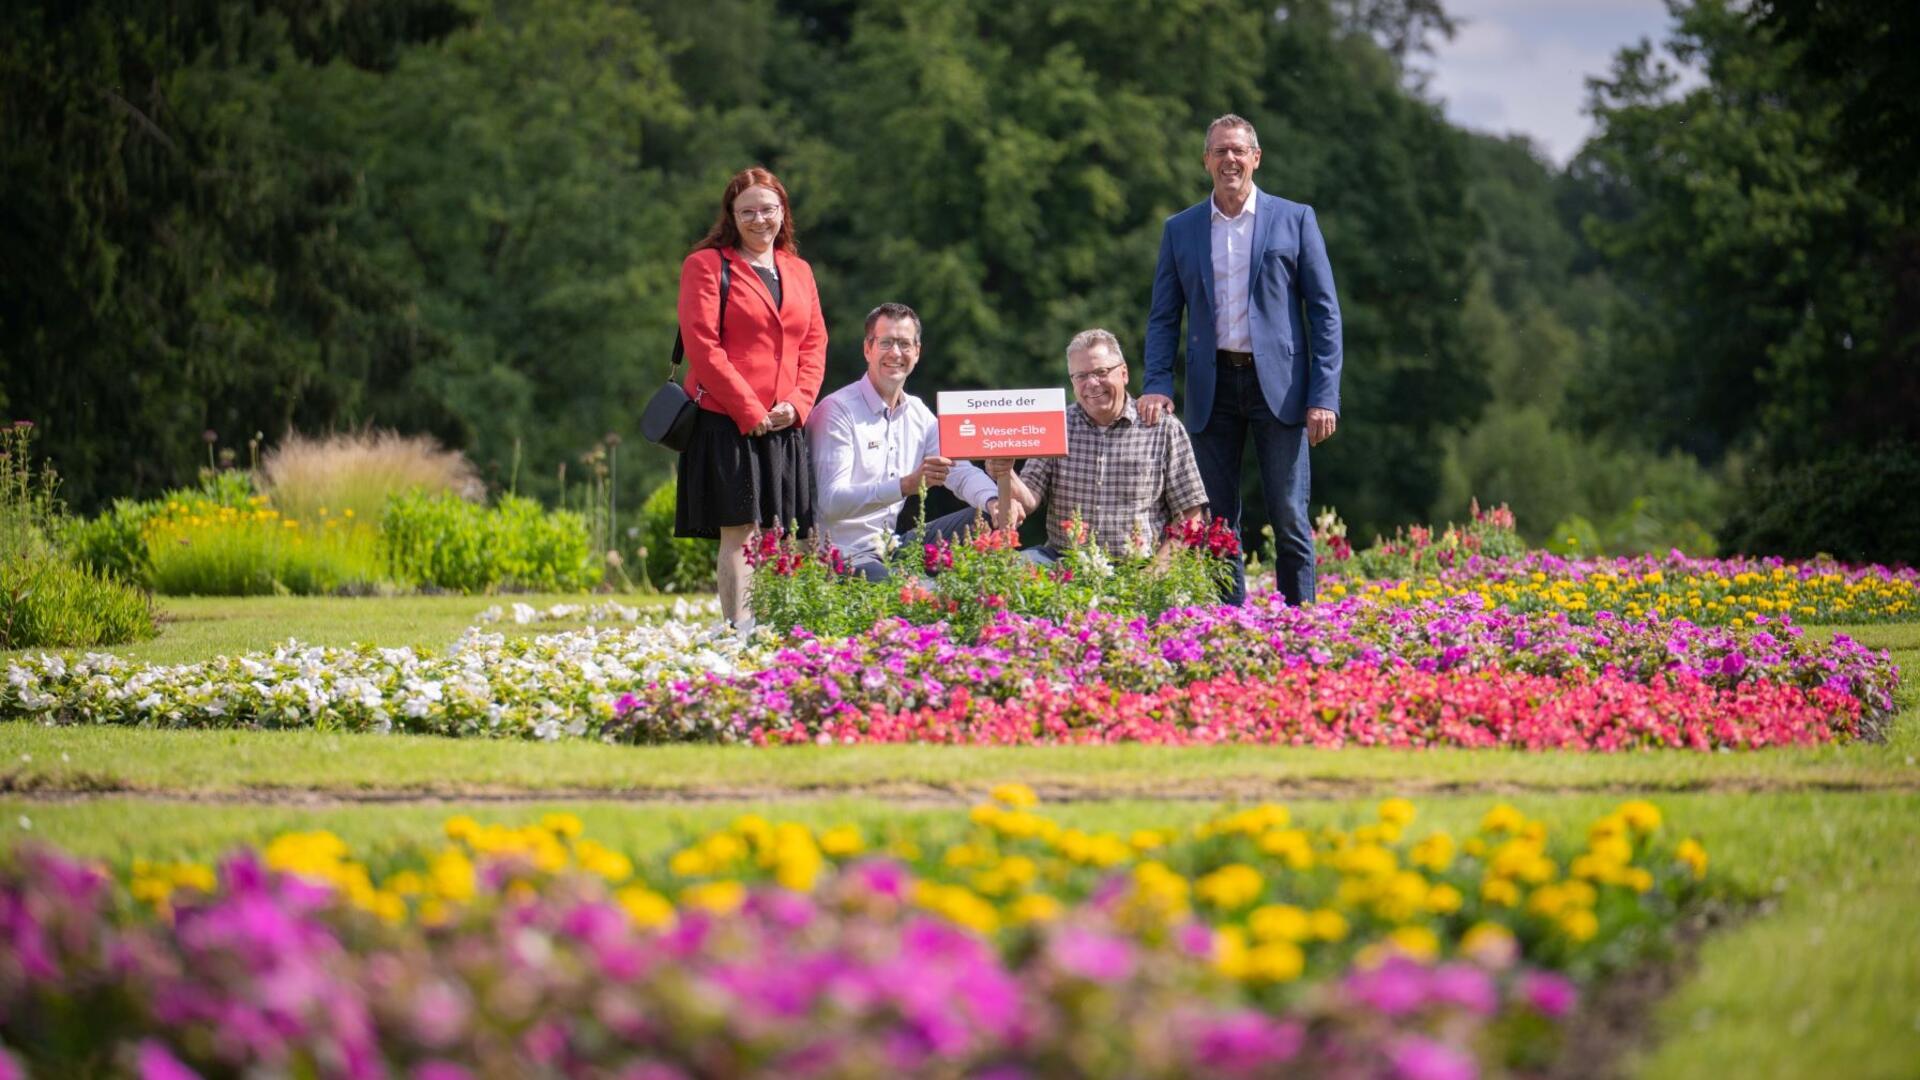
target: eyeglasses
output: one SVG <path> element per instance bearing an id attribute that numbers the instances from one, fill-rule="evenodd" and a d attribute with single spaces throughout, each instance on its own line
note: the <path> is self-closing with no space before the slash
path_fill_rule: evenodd
<path id="1" fill-rule="evenodd" d="M 878 339 L 868 338 L 879 352 L 897 352 L 905 354 L 919 350 L 920 342 L 915 340 L 899 338 L 886 338 Z"/>
<path id="2" fill-rule="evenodd" d="M 1104 379 L 1113 372 L 1123 367 L 1124 363 L 1116 363 L 1108 366 L 1085 370 L 1080 372 L 1070 373 L 1070 382 L 1076 385 L 1083 385 Z"/>
<path id="3" fill-rule="evenodd" d="M 778 205 L 761 209 L 750 209 L 742 208 L 736 210 L 736 215 L 743 220 L 751 221 L 758 220 L 774 220 L 781 216 L 781 209 Z"/>

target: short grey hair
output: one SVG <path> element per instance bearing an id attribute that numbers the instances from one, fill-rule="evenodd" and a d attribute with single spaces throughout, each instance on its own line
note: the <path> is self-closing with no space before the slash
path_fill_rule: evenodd
<path id="1" fill-rule="evenodd" d="M 1066 356 L 1069 362 L 1074 355 L 1088 351 L 1096 346 L 1105 346 L 1115 362 L 1125 363 L 1125 359 L 1118 341 L 1114 334 L 1102 328 L 1093 328 L 1076 333 L 1066 347 Z"/>
<path id="2" fill-rule="evenodd" d="M 1259 149 L 1259 142 L 1257 132 L 1251 122 L 1234 113 L 1227 113 L 1211 121 L 1207 128 L 1203 145 L 1210 144 L 1212 134 L 1219 128 L 1236 128 L 1245 130 L 1253 149 Z"/>

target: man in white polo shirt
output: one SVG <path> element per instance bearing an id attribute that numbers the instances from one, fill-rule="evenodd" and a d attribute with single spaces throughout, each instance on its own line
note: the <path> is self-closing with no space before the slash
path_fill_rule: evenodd
<path id="1" fill-rule="evenodd" d="M 892 302 L 879 305 L 868 315 L 863 346 L 867 375 L 819 400 L 805 425 L 816 477 L 816 525 L 855 569 L 872 581 L 890 577 L 883 548 L 894 542 L 897 518 L 907 498 L 923 488 L 945 487 L 972 507 L 928 522 L 924 536 L 898 535 L 900 541 L 930 542 L 962 535 L 983 513 L 990 522 L 998 506 L 997 484 L 971 462 L 955 462 L 940 454 L 937 420 L 920 399 L 905 392 L 905 382 L 921 358 L 920 322 L 910 306 Z"/>

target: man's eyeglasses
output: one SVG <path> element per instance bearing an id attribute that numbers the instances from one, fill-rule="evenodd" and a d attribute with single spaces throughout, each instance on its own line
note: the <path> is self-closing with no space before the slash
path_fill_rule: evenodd
<path id="1" fill-rule="evenodd" d="M 879 352 L 897 352 L 906 354 L 919 350 L 920 342 L 911 339 L 893 338 L 882 338 L 880 339 L 869 339 Z"/>
<path id="2" fill-rule="evenodd" d="M 748 209 L 744 208 L 736 210 L 736 215 L 743 220 L 751 221 L 758 220 L 775 220 L 781 215 L 781 207 L 775 206 L 762 209 Z"/>
<path id="3" fill-rule="evenodd" d="M 1070 382 L 1076 385 L 1085 385 L 1089 383 L 1104 379 L 1113 372 L 1123 367 L 1123 363 L 1117 363 L 1108 366 L 1090 369 L 1079 372 L 1070 373 Z"/>

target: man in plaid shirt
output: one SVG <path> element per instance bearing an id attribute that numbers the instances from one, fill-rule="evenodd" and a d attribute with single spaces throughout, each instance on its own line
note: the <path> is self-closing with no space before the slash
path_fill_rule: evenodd
<path id="1" fill-rule="evenodd" d="M 1094 542 L 1112 554 L 1150 554 L 1159 546 L 1170 523 L 1201 518 L 1208 501 L 1189 438 L 1182 424 L 1140 424 L 1134 399 L 1127 392 L 1129 373 L 1117 339 L 1103 328 L 1077 333 L 1067 347 L 1068 370 L 1077 404 L 1067 410 L 1068 453 L 1065 458 L 1030 459 L 1012 481 L 1013 497 L 1030 513 L 1044 500 L 1047 504 L 1047 546 L 1030 553 L 1049 563 L 1069 544 L 1067 525 L 1076 516 L 1091 529 Z M 1012 470 L 1011 460 L 989 460 L 987 472 L 997 480 Z"/>

